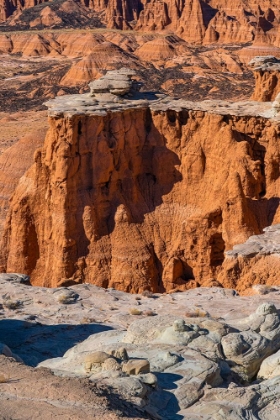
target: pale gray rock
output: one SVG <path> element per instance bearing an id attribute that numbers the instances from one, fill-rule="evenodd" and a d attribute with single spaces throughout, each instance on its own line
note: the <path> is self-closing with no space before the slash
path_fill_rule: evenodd
<path id="1" fill-rule="evenodd" d="M 199 337 L 199 333 L 195 331 L 189 331 L 183 330 L 183 331 L 176 329 L 173 324 L 173 326 L 169 327 L 166 328 L 160 335 L 157 339 L 157 342 L 161 342 L 166 344 L 181 345 L 187 345 L 193 340 L 198 337 Z"/>
<path id="2" fill-rule="evenodd" d="M 102 370 L 105 371 L 117 371 L 121 370 L 121 366 L 115 358 L 109 357 L 102 363 Z"/>
<path id="3" fill-rule="evenodd" d="M 153 356 L 151 356 L 149 360 L 150 360 L 151 370 L 155 372 L 161 372 L 170 367 L 175 365 L 175 364 L 179 363 L 182 358 L 175 354 L 171 354 L 171 352 L 167 351 L 162 351 L 158 350 Z"/>
<path id="4" fill-rule="evenodd" d="M 249 66 L 255 69 L 265 69 L 270 68 L 278 64 L 280 70 L 280 60 L 275 57 L 276 56 L 269 55 L 267 56 L 257 56 L 252 59 L 249 63 Z"/>
<path id="5" fill-rule="evenodd" d="M 280 376 L 266 381 L 259 384 L 246 387 L 238 387 L 225 389 L 221 388 L 213 389 L 205 391 L 204 395 L 198 403 L 186 409 L 179 412 L 185 419 L 222 420 L 226 419 L 233 420 L 241 420 L 245 419 L 252 420 L 273 420 L 277 418 L 279 411 L 280 381 Z"/>
<path id="6" fill-rule="evenodd" d="M 222 338 L 221 343 L 226 359 L 231 366 L 233 363 L 232 370 L 240 375 L 243 379 L 248 380 L 254 377 L 257 373 L 263 360 L 269 356 L 280 348 L 280 319 L 276 308 L 274 304 L 265 302 L 257 308 L 255 312 L 248 317 L 234 323 L 241 331 L 240 333 L 231 333 Z"/>
<path id="7" fill-rule="evenodd" d="M 130 375 L 137 375 L 141 373 L 149 373 L 150 371 L 150 364 L 148 360 L 142 359 L 131 359 L 123 363 L 122 367 L 122 371 L 127 374 Z"/>
<path id="8" fill-rule="evenodd" d="M 106 331 L 99 333 L 91 335 L 84 341 L 69 349 L 63 356 L 75 359 L 76 355 L 80 353 L 87 353 L 92 352 L 92 349 L 100 350 L 103 351 L 105 347 L 110 348 L 114 346 L 118 348 L 126 333 L 125 331 L 121 330 L 109 330 L 111 331 Z M 110 353 L 110 351 L 107 352 Z"/>
<path id="9" fill-rule="evenodd" d="M 280 255 L 280 224 L 277 224 L 264 229 L 264 233 L 260 235 L 255 235 L 250 237 L 245 243 L 241 244 L 235 245 L 232 250 L 226 252 L 226 256 L 236 258 L 239 256 L 246 258 L 250 258 L 254 257 L 258 255 Z"/>
<path id="10" fill-rule="evenodd" d="M 17 361 L 18 362 L 23 362 L 21 358 L 18 355 L 11 351 L 11 349 L 6 345 L 2 343 L 0 343 L 0 354 L 2 354 L 7 357 L 11 357 Z"/>
<path id="11" fill-rule="evenodd" d="M 143 404 L 142 400 L 146 395 L 148 391 L 148 390 L 147 386 L 138 379 L 135 377 L 119 377 L 107 383 L 114 390 L 115 390 L 121 395 L 128 397 L 133 401 L 136 401 L 138 405 L 142 406 Z M 138 397 L 138 400 L 133 399 Z"/>
<path id="12" fill-rule="evenodd" d="M 200 327 L 201 329 L 206 330 L 207 330 L 207 334 L 210 339 L 216 343 L 220 343 L 223 336 L 225 336 L 229 331 L 229 327 L 226 325 L 218 321 L 211 319 L 206 319 L 201 322 Z"/>
<path id="13" fill-rule="evenodd" d="M 274 354 L 266 358 L 262 363 L 260 367 L 260 369 L 258 373 L 258 378 L 261 379 L 268 379 L 273 378 L 277 376 L 280 376 L 280 351 L 279 351 Z"/>
<path id="14" fill-rule="evenodd" d="M 9 347 L 11 353 L 18 353 L 26 363 L 50 368 L 57 376 L 72 378 L 86 378 L 98 386 L 114 387 L 114 392 L 120 394 L 121 398 L 132 402 L 149 413 L 150 417 L 171 420 L 178 418 L 239 419 L 276 419 L 280 412 L 278 376 L 250 386 L 253 371 L 257 374 L 260 363 L 265 368 L 265 361 L 279 349 L 279 323 L 280 295 L 277 291 L 268 295 L 240 296 L 234 291 L 217 288 L 200 288 L 180 293 L 163 295 L 155 294 L 153 299 L 141 299 L 141 311 L 152 310 L 158 314 L 154 317 L 131 317 L 128 310 L 135 304 L 135 296 L 111 289 L 106 290 L 87 284 L 58 289 L 33 288 L 17 282 L 6 280 L 0 277 L 0 337 L 0 341 Z M 130 374 L 120 371 L 126 355 L 132 360 L 147 360 L 150 365 L 150 373 Z M 98 352 L 105 352 L 109 357 L 91 365 L 91 370 L 86 373 L 84 365 L 86 356 Z M 79 296 L 75 302 L 69 305 L 59 303 L 55 296 L 68 289 Z M 202 308 L 216 318 L 188 318 L 183 315 L 195 307 Z M 10 297 L 24 303 L 14 311 L 4 307 L 3 301 Z M 197 334 L 191 341 L 186 340 L 182 345 L 181 334 Z M 162 341 L 162 336 L 170 333 L 175 335 L 175 340 Z M 240 378 L 247 381 L 249 386 L 243 387 Z M 270 227 L 271 234 L 278 228 Z M 226 350 L 226 361 L 221 342 Z M 273 366 L 274 375 L 278 368 Z"/>
<path id="15" fill-rule="evenodd" d="M 148 385 L 155 386 L 157 383 L 157 378 L 154 374 L 150 373 L 141 373 L 143 374 L 136 375 L 134 376 L 138 379 L 143 383 Z"/>
<path id="16" fill-rule="evenodd" d="M 0 343 L 0 354 L 2 354 L 6 356 L 7 357 L 13 357 L 13 354 L 9 347 L 2 343 Z"/>
<path id="17" fill-rule="evenodd" d="M 273 349 L 277 349 L 280 344 L 280 319 L 277 310 L 274 304 L 268 303 L 264 303 L 258 307 L 255 313 L 251 314 L 248 318 L 244 320 L 244 324 L 247 324 L 250 329 L 257 332 L 261 335 L 274 342 L 272 344 Z"/>
<path id="18" fill-rule="evenodd" d="M 223 357 L 220 350 L 220 343 L 218 343 L 214 341 L 208 336 L 203 335 L 197 338 L 196 338 L 188 344 L 188 347 L 199 352 L 204 355 L 208 358 L 217 362 L 218 361 L 223 358 Z"/>
<path id="19" fill-rule="evenodd" d="M 137 320 L 131 323 L 128 328 L 125 336 L 122 341 L 126 343 L 141 344 L 146 344 L 148 340 L 150 342 L 155 341 L 160 338 L 160 337 L 165 330 L 170 327 L 174 331 L 172 326 L 173 322 L 177 320 L 177 317 L 173 315 L 174 316 L 164 316 L 150 317 L 143 319 Z"/>
<path id="20" fill-rule="evenodd" d="M 219 115 L 256 116 L 261 116 L 271 121 L 280 122 L 280 116 L 272 107 L 270 102 L 245 101 L 237 102 L 232 102 L 217 100 L 207 100 L 199 102 L 194 102 L 181 99 L 177 100 L 166 95 L 148 92 L 138 92 L 139 84 L 131 82 L 131 90 L 126 94 L 121 96 L 113 93 L 121 93 L 121 89 L 114 91 L 113 86 L 106 91 L 104 85 L 96 89 L 105 90 L 97 93 L 77 95 L 64 95 L 48 101 L 44 103 L 48 108 L 48 114 L 51 116 L 65 116 L 66 118 L 75 115 L 101 115 L 105 116 L 108 112 L 118 112 L 122 110 L 136 108 L 149 108 L 154 111 L 164 112 L 168 110 L 173 110 L 179 112 L 183 110 L 191 110 L 209 112 Z M 128 91 L 126 81 L 122 92 Z M 91 83 L 99 82 L 98 80 Z"/>
<path id="21" fill-rule="evenodd" d="M 187 383 L 182 385 L 177 389 L 176 389 L 174 394 L 179 402 L 180 409 L 182 410 L 187 408 L 191 406 L 199 400 L 204 394 L 204 390 L 205 382 L 196 378 L 194 378 L 188 382 Z"/>
<path id="22" fill-rule="evenodd" d="M 237 373 L 244 380 L 248 381 L 254 377 L 257 373 L 261 364 L 265 357 L 269 356 L 271 353 L 270 341 L 254 331 L 243 331 L 239 333 L 231 333 L 222 338 L 221 344 L 226 360 L 233 372 Z"/>
<path id="23" fill-rule="evenodd" d="M 117 70 L 109 71 L 103 76 L 99 79 L 93 81 L 89 83 L 90 91 L 90 96 L 94 97 L 100 101 L 106 101 L 110 102 L 115 100 L 115 96 L 123 96 L 128 94 L 135 90 L 138 84 L 131 79 L 137 74 L 132 70 L 124 68 Z"/>
<path id="24" fill-rule="evenodd" d="M 25 284 L 28 285 L 30 284 L 30 278 L 29 276 L 25 274 L 15 273 L 0 273 L 0 280 L 8 281 L 12 282 Z"/>
<path id="25" fill-rule="evenodd" d="M 171 367 L 164 370 L 165 373 L 170 373 L 177 374 L 182 377 L 178 382 L 178 384 L 187 383 L 195 378 L 197 378 L 203 381 L 212 386 L 216 386 L 220 385 L 223 381 L 220 375 L 220 369 L 219 365 L 215 362 L 209 359 L 200 353 L 187 347 L 186 349 L 181 351 L 180 354 L 183 360 Z"/>
<path id="26" fill-rule="evenodd" d="M 57 301 L 62 304 L 70 304 L 75 303 L 79 296 L 79 295 L 72 290 L 70 289 L 64 288 L 58 289 L 58 292 L 54 295 Z"/>
<path id="27" fill-rule="evenodd" d="M 174 321 L 173 326 L 174 331 L 181 332 L 189 331 L 191 330 L 186 324 L 185 320 L 181 319 L 179 319 Z"/>
<path id="28" fill-rule="evenodd" d="M 271 286 L 265 285 L 257 284 L 252 286 L 252 291 L 253 289 L 255 293 L 261 295 L 267 295 L 267 294 L 279 291 L 279 287 L 275 286 Z"/>

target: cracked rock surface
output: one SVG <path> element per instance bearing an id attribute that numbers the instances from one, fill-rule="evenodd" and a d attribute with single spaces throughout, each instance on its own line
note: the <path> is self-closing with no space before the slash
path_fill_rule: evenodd
<path id="1" fill-rule="evenodd" d="M 110 412 L 106 404 L 118 396 L 120 403 L 119 410 L 129 417 L 129 409 L 134 418 L 169 419 L 233 419 L 271 419 L 280 414 L 279 400 L 280 388 L 279 363 L 280 337 L 280 287 L 275 287 L 254 296 L 239 296 L 235 291 L 217 288 L 198 288 L 180 293 L 131 295 L 111 288 L 106 290 L 93 285 L 86 284 L 54 289 L 28 286 L 22 282 L 23 275 L 0 275 L 0 339 L 1 345 L 0 374 L 7 378 L 0 386 L 0 401 L 7 418 L 14 418 L 21 405 L 24 414 L 28 403 L 32 402 L 34 409 L 46 410 L 48 419 L 59 413 L 65 420 L 69 412 L 77 418 L 119 418 L 113 407 Z M 112 390 L 97 408 L 94 404 L 106 388 Z M 59 399 L 53 390 L 61 387 Z M 68 399 L 62 396 L 68 392 Z M 93 398 L 89 404 L 87 398 Z M 86 392 L 80 397 L 79 392 Z"/>

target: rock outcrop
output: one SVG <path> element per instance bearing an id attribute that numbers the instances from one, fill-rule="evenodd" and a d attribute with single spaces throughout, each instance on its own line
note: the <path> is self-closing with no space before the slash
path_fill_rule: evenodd
<path id="1" fill-rule="evenodd" d="M 276 224 L 264 229 L 264 233 L 259 235 L 255 235 L 249 238 L 245 243 L 234 246 L 232 250 L 226 252 L 226 257 L 223 265 L 223 269 L 219 276 L 219 281 L 225 286 L 237 287 L 241 291 L 248 289 L 255 284 L 270 286 L 279 284 L 279 279 L 280 261 L 279 257 L 280 251 L 280 225 Z M 277 206 L 279 206 L 279 198 L 275 198 Z"/>
<path id="2" fill-rule="evenodd" d="M 135 78 L 136 74 L 132 69 L 123 68 L 115 71 L 109 71 L 103 76 L 97 80 L 93 81 L 89 84 L 90 92 L 90 96 L 99 101 L 100 102 L 117 101 L 122 97 L 126 97 L 133 96 L 136 92 L 140 90 L 141 86 L 142 85 L 135 80 L 132 80 L 133 75 Z"/>
<path id="3" fill-rule="evenodd" d="M 272 56 L 262 56 L 252 59 L 249 64 L 252 68 L 254 73 L 255 79 L 255 89 L 254 93 L 252 97 L 253 100 L 266 102 L 267 101 L 273 101 L 280 92 L 280 60 Z"/>
<path id="4" fill-rule="evenodd" d="M 158 95 L 135 92 L 130 98 L 118 97 L 112 102 L 98 99 L 87 94 L 60 97 L 49 103 L 50 127 L 43 148 L 37 151 L 34 164 L 21 179 L 11 202 L 2 248 L 2 267 L 8 271 L 30 274 L 32 284 L 49 286 L 85 282 L 135 292 L 147 289 L 158 291 L 213 285 L 221 272 L 225 251 L 244 241 L 253 234 L 259 234 L 265 226 L 277 221 L 279 148 L 278 142 L 279 116 L 275 116 L 270 103 L 245 102 L 233 104 L 222 102 L 193 103 L 184 101 L 173 101 Z M 222 285 L 231 286 L 224 279 Z"/>
<path id="5" fill-rule="evenodd" d="M 43 409 L 46 420 L 58 415 L 62 417 L 115 419 L 121 412 L 125 418 L 139 418 L 138 406 L 141 410 L 140 418 L 187 419 L 195 418 L 222 419 L 229 412 L 228 418 L 233 420 L 278 418 L 280 411 L 279 405 L 280 287 L 269 288 L 266 295 L 240 296 L 233 290 L 214 287 L 210 288 L 198 288 L 180 293 L 161 294 L 145 293 L 136 296 L 113 289 L 105 289 L 89 284 L 83 284 L 55 289 L 26 286 L 27 275 L 0 273 L 0 346 L 1 414 L 9 418 L 17 418 L 30 419 L 30 413 Z M 137 315 L 130 309 L 137 304 L 143 313 Z M 100 401 L 95 391 L 107 391 Z M 21 358 L 26 365 L 16 363 L 12 358 Z M 107 398 L 111 404 L 110 408 L 114 411 L 108 414 Z M 117 402 L 118 413 L 114 413 L 115 401 Z M 28 410 L 26 401 L 33 406 Z M 58 398 L 56 391 L 62 388 Z"/>
<path id="6" fill-rule="evenodd" d="M 48 369 L 39 369 L 35 370 L 28 366 L 18 363 L 10 357 L 6 357 L 0 354 L 0 366 L 1 372 L 6 372 L 1 377 L 1 391 L 0 395 L 1 413 L 1 418 L 20 418 L 23 420 L 28 420 L 33 417 L 38 417 L 38 413 L 43 413 L 44 419 L 50 420 L 58 416 L 65 419 L 70 418 L 74 418 L 77 420 L 96 420 L 100 419 L 109 420 L 129 419 L 142 420 L 146 417 L 129 402 L 124 403 L 118 398 L 108 394 L 106 389 L 92 386 L 87 379 L 71 378 L 70 382 L 67 378 L 63 378 L 55 377 Z M 20 376 L 21 380 L 16 381 L 12 378 L 19 378 Z M 100 394 L 103 392 L 106 397 Z M 63 404 L 60 402 L 63 398 Z"/>
<path id="7" fill-rule="evenodd" d="M 128 66 L 132 69 L 136 69 L 142 67 L 133 55 L 126 52 L 111 42 L 101 42 L 93 48 L 92 52 L 84 57 L 79 61 L 73 64 L 70 69 L 61 80 L 61 86 L 72 86 L 76 84 L 91 81 L 101 76 L 104 71 L 111 71 L 118 67 L 120 63 Z"/>

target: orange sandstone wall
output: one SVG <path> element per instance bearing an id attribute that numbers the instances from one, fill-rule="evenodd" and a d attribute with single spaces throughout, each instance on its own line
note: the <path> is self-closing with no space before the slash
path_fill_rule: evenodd
<path id="1" fill-rule="evenodd" d="M 272 71 L 274 70 L 254 70 L 255 84 L 255 88 L 253 96 L 252 95 L 252 100 L 260 101 L 264 102 L 269 101 L 273 101 L 280 92 L 280 71 L 278 70 Z M 280 65 L 279 68 L 280 70 Z"/>
<path id="2" fill-rule="evenodd" d="M 279 128 L 263 117 L 244 117 L 222 116 L 200 111 L 151 111 L 148 107 L 110 113 L 105 116 L 88 116 L 84 115 L 49 117 L 50 127 L 43 146 L 36 154 L 34 164 L 21 179 L 11 201 L 2 248 L 2 269 L 12 272 L 29 273 L 34 285 L 55 286 L 83 282 L 135 292 L 147 289 L 159 291 L 214 285 L 224 259 L 224 251 L 246 240 L 250 235 L 260 233 L 264 227 L 278 220 L 277 209 L 278 205 L 280 145 L 278 140 Z"/>

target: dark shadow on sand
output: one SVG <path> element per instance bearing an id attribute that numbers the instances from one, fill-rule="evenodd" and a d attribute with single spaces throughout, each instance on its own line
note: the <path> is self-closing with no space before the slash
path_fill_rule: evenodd
<path id="1" fill-rule="evenodd" d="M 67 350 L 88 338 L 90 335 L 99 333 L 113 329 L 107 326 L 98 324 L 82 324 L 74 325 L 70 324 L 44 325 L 39 323 L 13 319 L 5 319 L 0 321 L 0 342 L 5 344 L 15 353 L 22 358 L 25 364 L 30 366 L 34 366 L 43 361 L 51 358 L 62 357 Z"/>

